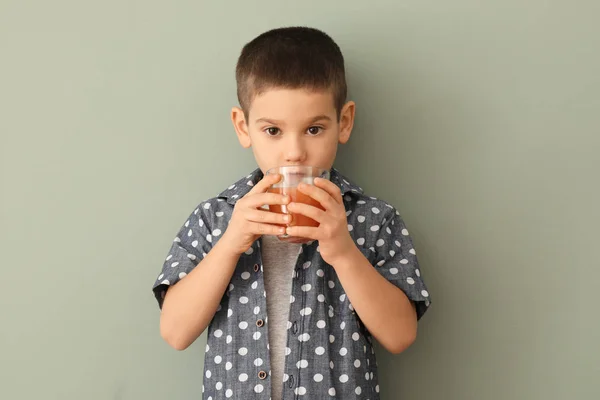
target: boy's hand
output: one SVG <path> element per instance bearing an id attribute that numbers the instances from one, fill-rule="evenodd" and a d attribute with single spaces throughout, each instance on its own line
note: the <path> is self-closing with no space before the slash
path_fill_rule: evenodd
<path id="1" fill-rule="evenodd" d="M 327 179 L 315 178 L 314 185 L 300 184 L 297 189 L 318 201 L 324 207 L 325 211 L 310 205 L 295 202 L 288 205 L 288 210 L 311 218 L 319 223 L 319 227 L 309 227 L 299 226 L 287 227 L 287 235 L 307 238 L 319 241 L 319 251 L 324 261 L 335 267 L 337 261 L 356 248 L 348 230 L 347 216 L 340 190 L 336 185 Z"/>
<path id="2" fill-rule="evenodd" d="M 242 198 L 237 201 L 231 218 L 225 233 L 221 239 L 231 248 L 234 253 L 239 255 L 248 250 L 257 239 L 263 235 L 279 235 L 285 233 L 285 227 L 274 225 L 272 224 L 285 225 L 289 222 L 289 216 L 258 209 L 264 205 L 275 205 L 288 204 L 290 200 L 289 196 L 273 193 L 267 193 L 267 190 L 281 179 L 281 175 L 276 174 L 266 176 L 259 182 Z"/>

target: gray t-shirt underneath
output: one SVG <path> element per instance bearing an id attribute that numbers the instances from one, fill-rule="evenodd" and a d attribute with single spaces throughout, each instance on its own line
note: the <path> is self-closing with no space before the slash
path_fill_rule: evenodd
<path id="1" fill-rule="evenodd" d="M 280 400 L 282 396 L 285 353 L 287 338 L 287 325 L 289 320 L 290 300 L 294 268 L 302 245 L 280 241 L 277 237 L 264 235 L 262 239 L 262 249 L 265 289 L 266 293 L 269 343 L 271 362 L 271 383 L 272 387 L 271 400 Z"/>

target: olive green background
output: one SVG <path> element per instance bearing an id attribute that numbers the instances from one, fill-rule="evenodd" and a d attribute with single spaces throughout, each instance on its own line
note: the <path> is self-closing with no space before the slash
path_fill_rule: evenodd
<path id="1" fill-rule="evenodd" d="M 242 45 L 268 28 L 307 24 L 325 30 L 338 42 L 346 57 L 350 95 L 358 107 L 354 137 L 340 151 L 336 166 L 370 193 L 398 206 L 411 232 L 434 303 L 422 321 L 418 341 L 402 355 L 392 356 L 379 349 L 382 399 L 506 400 L 600 399 L 600 323 L 598 319 L 600 192 L 600 4 L 596 1 L 274 1 L 32 1 L 0 0 L 0 128 L 1 270 L 0 386 L 3 399 L 200 399 L 204 335 L 186 352 L 175 352 L 159 338 L 159 312 L 150 289 L 174 236 L 194 207 L 255 167 L 251 152 L 239 147 L 227 116 L 235 101 L 234 65 Z"/>

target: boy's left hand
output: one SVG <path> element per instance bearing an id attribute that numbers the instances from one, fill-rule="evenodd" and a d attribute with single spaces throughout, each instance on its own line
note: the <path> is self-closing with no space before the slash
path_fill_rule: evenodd
<path id="1" fill-rule="evenodd" d="M 347 221 L 347 217 L 340 189 L 333 183 L 327 179 L 315 178 L 314 185 L 300 184 L 298 189 L 320 203 L 324 207 L 325 211 L 313 206 L 302 203 L 293 202 L 288 205 L 288 211 L 304 215 L 316 221 L 321 225 L 315 227 L 295 226 L 287 227 L 286 233 L 291 236 L 302 237 L 319 241 L 319 250 L 323 260 L 334 267 L 339 260 L 352 252 L 356 247 L 350 235 Z"/>

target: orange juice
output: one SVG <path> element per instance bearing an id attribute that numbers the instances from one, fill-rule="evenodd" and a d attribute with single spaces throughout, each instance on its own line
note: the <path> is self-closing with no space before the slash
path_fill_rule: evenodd
<path id="1" fill-rule="evenodd" d="M 297 187 L 280 187 L 274 188 L 272 187 L 267 191 L 271 193 L 284 194 L 289 196 L 292 202 L 308 204 L 325 211 L 321 204 L 308 195 L 297 190 Z M 292 214 L 292 220 L 287 226 L 306 226 L 315 227 L 320 226 L 318 222 L 304 215 L 295 213 L 287 212 L 285 205 L 269 205 L 270 211 L 275 213 L 288 214 Z"/>

